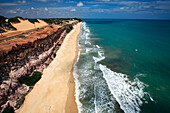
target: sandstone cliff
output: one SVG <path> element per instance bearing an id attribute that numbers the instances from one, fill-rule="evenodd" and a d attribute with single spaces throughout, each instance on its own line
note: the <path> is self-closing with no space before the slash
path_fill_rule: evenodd
<path id="1" fill-rule="evenodd" d="M 21 106 L 19 104 L 18 106 L 18 101 L 24 101 L 24 96 L 29 92 L 32 87 L 30 87 L 24 84 L 19 83 L 18 79 L 23 76 L 30 76 L 34 72 L 32 71 L 37 71 L 42 72 L 43 69 L 52 61 L 55 56 L 55 54 L 61 44 L 67 33 L 67 29 L 77 23 L 77 22 L 72 24 L 68 24 L 60 28 L 47 27 L 42 30 L 36 32 L 28 35 L 27 36 L 19 37 L 3 42 L 0 43 L 0 106 L 0 111 L 9 105 L 17 109 Z"/>

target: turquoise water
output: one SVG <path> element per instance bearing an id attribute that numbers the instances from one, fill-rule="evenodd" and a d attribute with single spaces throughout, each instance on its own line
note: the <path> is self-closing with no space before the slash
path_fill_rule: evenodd
<path id="1" fill-rule="evenodd" d="M 88 19 L 84 19 L 84 23 L 82 25 L 82 31 L 80 35 L 79 43 L 79 47 L 80 51 L 79 58 L 75 66 L 76 90 L 76 97 L 78 105 L 79 111 L 83 113 L 113 113 L 139 113 L 137 112 L 145 113 L 168 113 L 170 105 L 170 21 L 140 20 L 116 20 Z"/>

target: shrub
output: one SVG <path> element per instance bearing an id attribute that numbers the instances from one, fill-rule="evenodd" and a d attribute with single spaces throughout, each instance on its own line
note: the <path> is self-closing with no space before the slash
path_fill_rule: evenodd
<path id="1" fill-rule="evenodd" d="M 5 108 L 2 113 L 14 113 L 14 108 L 10 106 L 9 106 Z"/>
<path id="2" fill-rule="evenodd" d="M 74 18 L 74 19 L 80 21 L 78 22 L 82 22 L 82 20 L 78 18 Z"/>
<path id="3" fill-rule="evenodd" d="M 18 18 L 24 20 L 25 20 L 23 17 L 17 16 L 14 18 Z"/>
<path id="4" fill-rule="evenodd" d="M 54 52 L 53 57 L 56 57 L 56 53 L 55 54 Z"/>
<path id="5" fill-rule="evenodd" d="M 38 23 L 40 22 L 36 19 L 28 19 L 28 21 L 34 24 L 35 22 L 39 22 Z"/>
<path id="6" fill-rule="evenodd" d="M 51 18 L 53 19 L 40 19 L 46 22 L 48 24 L 58 24 L 63 23 L 62 20 L 63 19 L 55 19 Z"/>
<path id="7" fill-rule="evenodd" d="M 17 100 L 15 108 L 16 107 L 18 110 L 22 104 L 23 104 L 25 99 L 25 95 L 24 95 L 19 99 Z"/>
<path id="8" fill-rule="evenodd" d="M 39 81 L 41 77 L 41 72 L 35 71 L 37 72 L 34 72 L 32 76 L 23 76 L 18 79 L 18 80 L 21 84 L 25 84 L 29 86 L 31 86 L 35 85 L 35 83 Z"/>
<path id="9" fill-rule="evenodd" d="M 74 28 L 71 26 L 69 26 L 66 30 L 67 34 L 68 33 Z"/>
<path id="10" fill-rule="evenodd" d="M 61 44 L 56 44 L 59 46 L 61 46 Z"/>
<path id="11" fill-rule="evenodd" d="M 10 18 L 9 17 L 8 22 L 15 23 L 20 23 L 20 22 L 17 17 L 13 17 L 15 18 Z"/>
<path id="12" fill-rule="evenodd" d="M 53 23 L 52 19 L 41 19 L 44 21 L 48 24 L 53 24 L 54 22 Z"/>
<path id="13" fill-rule="evenodd" d="M 0 29 L 0 33 L 6 32 L 5 31 L 5 29 L 4 31 L 1 27 Z"/>
<path id="14" fill-rule="evenodd" d="M 19 35 L 18 38 L 27 38 L 23 35 Z"/>
<path id="15" fill-rule="evenodd" d="M 15 43 L 16 47 L 20 47 L 17 43 L 16 45 Z"/>
<path id="16" fill-rule="evenodd" d="M 6 24 L 5 18 L 6 19 L 5 17 L 1 16 L 0 17 L 0 27 L 3 27 L 1 26 Z"/>
<path id="17" fill-rule="evenodd" d="M 0 20 L 2 20 L 3 18 L 3 20 L 8 18 L 4 17 L 5 16 L 0 16 Z"/>

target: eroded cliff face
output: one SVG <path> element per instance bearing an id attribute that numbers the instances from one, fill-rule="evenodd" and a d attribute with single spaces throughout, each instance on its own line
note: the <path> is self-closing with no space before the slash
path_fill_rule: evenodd
<path id="1" fill-rule="evenodd" d="M 6 41 L 8 42 L 3 42 L 3 48 L 0 48 L 0 106 L 0 111 L 6 107 L 8 105 L 12 106 L 16 109 L 20 107 L 17 102 L 19 100 L 23 101 L 22 100 L 23 96 L 25 96 L 29 91 L 32 87 L 30 87 L 24 84 L 20 84 L 17 79 L 23 76 L 30 76 L 33 72 L 34 71 L 38 71 L 42 72 L 45 67 L 52 61 L 55 56 L 54 54 L 55 54 L 61 44 L 67 33 L 66 30 L 69 27 L 74 25 L 72 24 L 68 24 L 60 28 L 52 28 L 50 27 L 46 28 L 40 32 L 37 32 L 32 34 L 28 36 L 24 39 L 16 39 L 15 41 L 9 40 L 12 42 Z"/>

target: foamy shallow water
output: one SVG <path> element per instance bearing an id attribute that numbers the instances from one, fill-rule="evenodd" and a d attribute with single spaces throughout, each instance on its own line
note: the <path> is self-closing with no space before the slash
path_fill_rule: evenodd
<path id="1" fill-rule="evenodd" d="M 141 111 L 140 107 L 143 103 L 148 101 L 145 98 L 146 94 L 148 97 L 149 93 L 144 91 L 144 88 L 148 85 L 146 85 L 137 78 L 133 79 L 135 80 L 130 80 L 126 74 L 118 73 L 113 71 L 106 66 L 99 63 L 103 60 L 105 59 L 104 51 L 103 48 L 98 45 L 93 44 L 93 39 L 90 38 L 90 31 L 89 26 L 88 28 L 85 22 L 82 25 L 81 29 L 82 29 L 79 39 L 79 55 L 77 61 L 74 66 L 74 75 L 76 86 L 76 101 L 78 105 L 79 113 L 119 113 L 123 112 L 128 113 L 137 113 Z"/>

